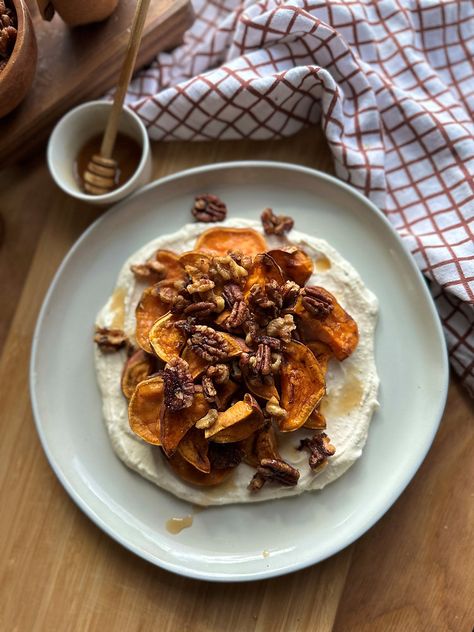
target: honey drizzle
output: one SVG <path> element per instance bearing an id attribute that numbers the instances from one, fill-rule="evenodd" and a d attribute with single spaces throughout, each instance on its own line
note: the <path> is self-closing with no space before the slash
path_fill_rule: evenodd
<path id="1" fill-rule="evenodd" d="M 325 255 L 321 255 L 314 263 L 314 267 L 317 272 L 321 272 L 329 270 L 331 267 L 331 262 Z"/>
<path id="2" fill-rule="evenodd" d="M 321 412 L 325 415 L 332 417 L 339 417 L 348 413 L 361 403 L 363 392 L 363 383 L 355 376 L 349 376 L 341 391 L 337 396 L 329 394 L 321 401 Z"/>
<path id="3" fill-rule="evenodd" d="M 180 533 L 184 529 L 191 527 L 193 523 L 193 515 L 188 515 L 183 517 L 174 517 L 167 520 L 166 524 L 166 528 L 169 533 L 176 535 Z"/>
<path id="4" fill-rule="evenodd" d="M 124 326 L 125 314 L 125 300 L 126 292 L 124 288 L 118 287 L 114 292 L 110 300 L 109 308 L 112 314 L 111 328 L 123 330 Z"/>

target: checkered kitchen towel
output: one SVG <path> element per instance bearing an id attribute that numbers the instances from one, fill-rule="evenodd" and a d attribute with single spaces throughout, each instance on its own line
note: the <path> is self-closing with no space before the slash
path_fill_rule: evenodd
<path id="1" fill-rule="evenodd" d="M 193 0 L 197 19 L 186 35 L 184 44 L 171 53 L 160 53 L 155 62 L 133 82 L 127 100 L 147 124 L 152 140 L 260 139 L 287 137 L 306 125 L 321 124 L 332 152 L 337 175 L 367 196 L 384 211 L 429 280 L 442 319 L 453 366 L 470 391 L 474 394 L 474 238 L 474 2 L 465 0 Z"/>

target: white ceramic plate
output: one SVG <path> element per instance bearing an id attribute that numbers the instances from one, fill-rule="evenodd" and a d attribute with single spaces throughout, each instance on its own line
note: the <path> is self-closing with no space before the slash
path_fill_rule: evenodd
<path id="1" fill-rule="evenodd" d="M 345 547 L 371 527 L 388 509 L 410 481 L 430 447 L 444 408 L 448 378 L 447 356 L 439 321 L 424 281 L 389 223 L 367 199 L 328 175 L 294 165 L 268 162 L 239 162 L 197 168 L 157 181 L 103 215 L 77 241 L 57 272 L 43 304 L 34 337 L 31 364 L 31 396 L 38 432 L 51 465 L 71 497 L 99 527 L 133 552 L 166 569 L 195 578 L 225 581 L 258 579 L 293 571 L 320 561 Z M 226 201 L 233 216 L 256 218 L 266 205 L 293 216 L 299 230 L 324 238 L 352 263 L 381 303 L 376 339 L 376 360 L 381 382 L 379 397 L 381 406 L 372 421 L 368 442 L 361 458 L 345 475 L 321 491 L 264 503 L 209 508 L 195 516 L 193 526 L 174 536 L 165 529 L 168 518 L 190 514 L 190 506 L 156 487 L 128 469 L 114 455 L 101 417 L 101 403 L 93 363 L 92 335 L 95 316 L 112 291 L 123 260 L 156 235 L 175 231 L 189 220 L 193 195 L 205 191 L 216 193 Z"/>

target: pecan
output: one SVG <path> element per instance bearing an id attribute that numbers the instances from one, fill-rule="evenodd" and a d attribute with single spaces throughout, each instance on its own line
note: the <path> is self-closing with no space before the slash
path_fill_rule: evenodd
<path id="1" fill-rule="evenodd" d="M 215 387 L 214 383 L 211 377 L 205 374 L 202 378 L 202 391 L 207 401 L 214 402 L 217 395 L 217 391 Z"/>
<path id="2" fill-rule="evenodd" d="M 15 44 L 17 36 L 17 30 L 14 26 L 8 25 L 0 30 L 0 56 L 6 57 L 10 56 Z"/>
<path id="3" fill-rule="evenodd" d="M 287 418 L 287 411 L 279 405 L 279 403 L 276 397 L 272 396 L 266 403 L 265 410 L 272 419 L 279 420 Z"/>
<path id="4" fill-rule="evenodd" d="M 189 407 L 192 405 L 194 397 L 194 386 L 188 363 L 182 359 L 177 357 L 170 360 L 165 366 L 163 371 L 164 391 L 164 403 L 167 408 L 175 412 Z"/>
<path id="5" fill-rule="evenodd" d="M 108 353 L 117 351 L 128 345 L 129 341 L 123 330 L 117 329 L 113 329 L 97 327 L 94 337 L 94 341 L 99 347 L 102 352 Z"/>
<path id="6" fill-rule="evenodd" d="M 280 353 L 272 353 L 271 358 L 271 370 L 272 374 L 276 374 L 280 372 L 282 361 L 282 354 Z"/>
<path id="7" fill-rule="evenodd" d="M 260 330 L 258 325 L 255 321 L 252 314 L 250 314 L 249 319 L 243 323 L 243 328 L 246 333 L 245 343 L 249 346 L 252 346 L 256 341 Z"/>
<path id="8" fill-rule="evenodd" d="M 226 320 L 225 323 L 226 328 L 230 329 L 234 329 L 242 326 L 244 322 L 249 319 L 249 311 L 245 301 L 241 300 L 234 303 L 230 314 Z"/>
<path id="9" fill-rule="evenodd" d="M 161 263 L 157 261 L 148 261 L 142 264 L 134 264 L 129 267 L 137 280 L 155 283 L 165 278 L 166 274 L 166 267 Z"/>
<path id="10" fill-rule="evenodd" d="M 282 340 L 285 342 L 290 342 L 292 337 L 292 332 L 296 329 L 296 325 L 294 322 L 293 315 L 287 314 L 283 317 L 279 317 L 269 322 L 266 329 L 268 336 L 274 337 Z"/>
<path id="11" fill-rule="evenodd" d="M 253 257 L 249 255 L 245 255 L 239 251 L 234 251 L 228 254 L 233 260 L 248 271 L 252 265 L 253 261 Z"/>
<path id="12" fill-rule="evenodd" d="M 279 459 L 262 459 L 256 473 L 252 479 L 248 487 L 249 491 L 258 491 L 268 481 L 273 481 L 285 486 L 295 486 L 297 483 L 300 476 L 299 471 L 284 461 Z"/>
<path id="13" fill-rule="evenodd" d="M 223 384 L 228 382 L 230 377 L 230 371 L 228 365 L 220 363 L 215 365 L 208 367 L 206 374 L 212 379 L 215 384 Z"/>
<path id="14" fill-rule="evenodd" d="M 217 365 L 209 366 L 202 378 L 202 390 L 205 397 L 209 401 L 216 401 L 217 392 L 215 384 L 225 384 L 229 379 L 230 375 L 230 371 L 228 366 L 224 364 L 215 364 Z"/>
<path id="15" fill-rule="evenodd" d="M 224 469 L 237 467 L 242 460 L 244 453 L 238 444 L 232 443 L 225 444 L 211 443 L 210 442 L 208 456 L 213 470 L 214 469 Z"/>
<path id="16" fill-rule="evenodd" d="M 282 297 L 283 308 L 288 308 L 293 307 L 299 295 L 300 289 L 299 285 L 293 281 L 288 280 L 284 284 L 280 289 Z"/>
<path id="17" fill-rule="evenodd" d="M 267 335 L 256 335 L 254 339 L 257 343 L 261 343 L 269 346 L 271 350 L 276 351 L 280 351 L 282 347 L 281 340 L 275 337 Z"/>
<path id="18" fill-rule="evenodd" d="M 218 416 L 218 412 L 215 408 L 210 408 L 206 415 L 200 419 L 196 422 L 195 427 L 199 429 L 204 430 L 208 428 L 214 424 L 217 420 Z"/>
<path id="19" fill-rule="evenodd" d="M 189 294 L 209 292 L 211 290 L 215 287 L 215 283 L 206 275 L 202 274 L 195 277 L 191 283 L 186 286 L 186 289 Z"/>
<path id="20" fill-rule="evenodd" d="M 288 216 L 278 216 L 273 213 L 272 209 L 266 207 L 261 215 L 261 220 L 265 234 L 270 235 L 282 235 L 290 231 L 294 225 L 294 220 Z"/>
<path id="21" fill-rule="evenodd" d="M 184 315 L 193 317 L 199 319 L 208 318 L 211 314 L 215 312 L 216 306 L 214 302 L 208 301 L 200 301 L 198 302 L 189 304 L 185 307 L 183 311 Z"/>
<path id="22" fill-rule="evenodd" d="M 183 312 L 192 302 L 184 295 L 180 293 L 173 297 L 170 309 L 171 312 L 178 314 Z"/>
<path id="23" fill-rule="evenodd" d="M 330 314 L 333 309 L 333 305 L 330 299 L 321 292 L 320 289 L 315 286 L 307 286 L 301 291 L 302 300 L 302 304 L 305 309 L 318 319 L 323 320 Z"/>
<path id="24" fill-rule="evenodd" d="M 247 270 L 233 259 L 229 254 L 224 256 L 216 256 L 213 258 L 210 272 L 213 277 L 224 282 L 232 281 L 237 282 L 248 276 Z"/>
<path id="25" fill-rule="evenodd" d="M 310 450 L 309 464 L 311 469 L 315 470 L 323 466 L 327 461 L 327 457 L 334 455 L 336 449 L 330 442 L 329 437 L 324 433 L 317 433 L 311 438 L 302 439 L 298 448 L 300 451 L 306 448 Z"/>
<path id="26" fill-rule="evenodd" d="M 271 375 L 272 371 L 272 364 L 271 349 L 267 344 L 259 343 L 255 353 L 249 353 L 245 352 L 241 354 L 240 361 L 241 369 L 251 374 L 255 375 L 266 376 Z"/>
<path id="27" fill-rule="evenodd" d="M 203 195 L 196 196 L 193 207 L 191 211 L 193 215 L 198 221 L 205 222 L 215 222 L 222 221 L 226 218 L 227 210 L 225 203 L 216 196 L 211 194 L 201 194 Z"/>
<path id="28" fill-rule="evenodd" d="M 205 325 L 197 325 L 186 323 L 182 327 L 190 336 L 187 343 L 201 358 L 209 362 L 213 362 L 226 359 L 228 358 L 229 350 L 229 346 L 227 341 L 224 336 L 210 327 Z"/>
<path id="29" fill-rule="evenodd" d="M 255 314 L 264 313 L 272 318 L 277 317 L 283 304 L 282 295 L 278 283 L 274 280 L 273 280 L 262 285 L 258 284 L 251 285 L 248 301 Z"/>
<path id="30" fill-rule="evenodd" d="M 234 304 L 238 301 L 243 301 L 243 293 L 241 287 L 236 283 L 228 283 L 224 285 L 222 292 L 224 298 L 228 306 L 228 307 L 232 308 Z"/>

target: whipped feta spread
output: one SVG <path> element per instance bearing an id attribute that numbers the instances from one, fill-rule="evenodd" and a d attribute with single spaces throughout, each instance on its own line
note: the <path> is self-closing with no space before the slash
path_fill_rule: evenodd
<path id="1" fill-rule="evenodd" d="M 159 448 L 149 445 L 131 431 L 128 420 L 128 404 L 121 391 L 121 376 L 126 353 L 105 354 L 95 347 L 95 362 L 98 380 L 103 402 L 103 416 L 114 451 L 126 465 L 148 480 L 184 500 L 203 506 L 255 502 L 296 495 L 306 491 L 320 489 L 341 476 L 360 457 L 365 444 L 372 415 L 378 405 L 377 394 L 379 382 L 374 359 L 374 335 L 377 317 L 377 298 L 364 284 L 356 270 L 327 242 L 293 230 L 288 238 L 266 237 L 269 248 L 292 244 L 303 249 L 315 261 L 315 270 L 307 285 L 319 285 L 330 291 L 357 322 L 360 338 L 358 346 L 351 356 L 342 362 L 331 359 L 326 376 L 327 392 L 320 407 L 327 420 L 326 432 L 336 449 L 335 455 L 329 458 L 326 467 L 314 473 L 309 467 L 307 450 L 297 451 L 301 437 L 312 436 L 314 431 L 301 429 L 294 432 L 278 434 L 278 445 L 283 458 L 300 471 L 300 479 L 295 487 L 284 487 L 271 482 L 255 493 L 248 492 L 247 485 L 256 471 L 242 462 L 233 472 L 230 478 L 216 487 L 197 487 L 184 482 L 173 472 Z M 179 253 L 192 250 L 197 237 L 210 226 L 249 227 L 263 233 L 260 222 L 234 218 L 218 224 L 189 223 L 176 233 L 158 237 L 143 247 L 126 261 L 119 275 L 115 292 L 97 316 L 96 324 L 101 327 L 123 328 L 131 340 L 135 340 L 135 308 L 146 285 L 137 282 L 130 268 L 131 264 L 142 263 L 151 257 L 157 249 L 167 249 Z"/>

